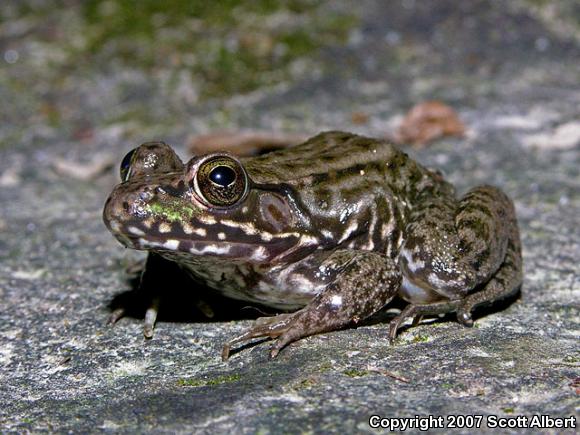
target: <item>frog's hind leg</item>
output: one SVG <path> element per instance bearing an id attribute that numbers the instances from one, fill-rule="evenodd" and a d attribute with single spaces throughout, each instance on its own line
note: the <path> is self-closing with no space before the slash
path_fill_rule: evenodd
<path id="1" fill-rule="evenodd" d="M 472 310 L 479 305 L 488 303 L 508 297 L 514 294 L 520 289 L 523 278 L 523 270 L 520 239 L 517 226 L 513 226 L 508 243 L 507 252 L 503 263 L 497 272 L 485 285 L 482 289 L 466 296 L 461 302 L 457 311 L 457 318 L 459 322 L 467 326 L 472 326 L 473 322 L 471 315 Z"/>
<path id="2" fill-rule="evenodd" d="M 401 277 L 397 266 L 393 260 L 381 254 L 365 251 L 337 250 L 324 262 L 325 266 L 338 271 L 332 282 L 305 307 L 294 313 L 286 315 L 280 319 L 279 315 L 270 321 L 262 322 L 249 331 L 226 344 L 222 353 L 222 358 L 227 360 L 232 345 L 257 337 L 277 337 L 270 354 L 272 358 L 277 356 L 281 349 L 290 343 L 304 337 L 343 328 L 351 324 L 355 324 L 378 311 L 394 297 L 400 285 Z"/>
<path id="3" fill-rule="evenodd" d="M 456 311 L 458 321 L 466 326 L 473 326 L 473 321 L 471 315 L 472 310 L 478 305 L 493 302 L 507 297 L 518 291 L 522 280 L 522 268 L 521 249 L 519 235 L 515 226 L 515 232 L 508 242 L 508 248 L 505 259 L 497 273 L 480 290 L 468 295 L 463 300 L 444 301 L 421 305 L 409 304 L 403 310 L 389 325 L 389 339 L 392 343 L 396 337 L 399 328 L 406 319 L 413 317 L 413 327 L 418 325 L 424 315 L 435 315 L 444 314 Z"/>
<path id="4" fill-rule="evenodd" d="M 407 238 L 401 251 L 400 262 L 404 278 L 401 296 L 412 304 L 391 322 L 389 335 L 393 340 L 399 327 L 406 317 L 441 314 L 457 311 L 459 322 L 471 325 L 471 311 L 476 305 L 505 297 L 517 290 L 521 283 L 522 277 L 521 248 L 514 207 L 510 199 L 498 189 L 490 186 L 481 186 L 469 191 L 459 202 L 449 197 L 429 196 L 414 209 L 407 231 Z"/>

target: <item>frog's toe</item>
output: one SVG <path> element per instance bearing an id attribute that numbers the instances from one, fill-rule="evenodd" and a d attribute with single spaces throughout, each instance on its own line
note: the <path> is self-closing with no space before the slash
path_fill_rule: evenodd
<path id="1" fill-rule="evenodd" d="M 421 305 L 415 305 L 411 304 L 406 306 L 401 313 L 390 322 L 389 327 L 389 340 L 392 344 L 397 335 L 398 330 L 403 322 L 410 317 L 414 317 L 412 326 L 416 326 L 424 315 L 439 315 L 455 311 L 460 309 L 460 301 L 456 300 L 444 301 Z M 471 317 L 468 310 L 467 312 L 470 320 Z"/>
<path id="2" fill-rule="evenodd" d="M 423 314 L 415 314 L 416 306 L 410 304 L 408 312 L 401 312 L 401 314 L 391 321 L 389 325 L 389 340 L 392 345 L 397 335 L 398 330 L 400 327 L 402 322 L 409 317 L 413 317 L 411 327 L 418 326 L 423 319 Z"/>
<path id="3" fill-rule="evenodd" d="M 413 319 L 412 323 L 412 327 L 418 326 L 422 320 L 423 319 L 423 315 L 416 315 Z"/>
<path id="4" fill-rule="evenodd" d="M 292 317 L 292 314 L 283 314 L 275 316 L 259 318 L 256 322 L 255 326 L 241 335 L 231 340 L 223 346 L 221 357 L 224 361 L 228 359 L 230 355 L 232 346 L 256 338 L 264 337 L 273 338 L 279 337 L 281 335 L 289 328 L 289 324 Z"/>
<path id="5" fill-rule="evenodd" d="M 126 315 L 126 309 L 123 307 L 119 307 L 112 312 L 107 321 L 108 326 L 109 325 L 113 325 L 117 323 L 118 321 Z"/>
<path id="6" fill-rule="evenodd" d="M 145 338 L 150 339 L 154 336 L 153 335 L 155 325 L 159 310 L 160 298 L 156 296 L 152 301 L 145 314 L 143 329 L 143 334 Z"/>
<path id="7" fill-rule="evenodd" d="M 415 323 L 415 320 L 422 317 L 422 315 L 416 315 L 415 312 L 418 306 L 414 305 L 407 305 L 401 312 L 398 316 L 393 319 L 389 324 L 389 336 L 388 334 L 390 344 L 393 344 L 396 337 L 399 329 L 401 325 L 407 318 L 415 316 L 413 323 Z"/>
<path id="8" fill-rule="evenodd" d="M 263 326 L 265 325 L 269 325 L 273 323 L 280 323 L 287 320 L 292 316 L 295 314 L 293 313 L 281 313 L 283 314 L 278 314 L 274 316 L 266 316 L 257 318 L 254 323 L 255 327 Z"/>
<path id="9" fill-rule="evenodd" d="M 155 325 L 159 310 L 160 298 L 154 298 L 147 309 L 145 315 L 143 329 L 143 333 L 144 337 L 149 339 L 152 338 Z M 127 315 L 127 307 L 119 307 L 114 310 L 110 315 L 108 319 L 107 324 L 112 325 L 116 324 L 119 320 Z"/>
<path id="10" fill-rule="evenodd" d="M 474 322 L 471 315 L 471 309 L 468 308 L 464 306 L 461 306 L 457 312 L 457 321 L 465 326 L 469 327 L 473 327 Z"/>
<path id="11" fill-rule="evenodd" d="M 283 348 L 289 344 L 309 334 L 305 334 L 304 329 L 298 324 L 294 323 L 278 338 L 272 347 L 270 351 L 270 356 L 272 359 L 276 357 Z"/>
<path id="12" fill-rule="evenodd" d="M 214 318 L 215 316 L 215 311 L 211 304 L 203 299 L 199 299 L 195 302 L 195 306 L 198 312 L 202 314 L 205 318 L 210 319 Z"/>

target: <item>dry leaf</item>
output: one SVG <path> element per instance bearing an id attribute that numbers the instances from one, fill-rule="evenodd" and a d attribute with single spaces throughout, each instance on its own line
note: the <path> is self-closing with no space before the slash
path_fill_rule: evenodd
<path id="1" fill-rule="evenodd" d="M 407 113 L 399 128 L 397 138 L 397 142 L 404 143 L 410 143 L 416 145 L 424 145 L 441 137 L 448 136 L 460 136 L 464 134 L 465 130 L 465 126 L 461 121 L 455 111 L 450 107 L 438 101 L 427 101 L 416 105 Z"/>
<path id="2" fill-rule="evenodd" d="M 195 136 L 188 140 L 188 149 L 195 154 L 201 154 L 218 151 L 229 151 L 237 155 L 247 156 L 260 154 L 271 150 L 283 148 L 300 143 L 307 139 L 306 135 L 259 131 L 235 131 L 231 132 L 219 132 Z"/>
<path id="3" fill-rule="evenodd" d="M 356 111 L 351 114 L 351 121 L 355 124 L 359 125 L 368 123 L 370 117 L 367 113 L 360 111 Z"/>

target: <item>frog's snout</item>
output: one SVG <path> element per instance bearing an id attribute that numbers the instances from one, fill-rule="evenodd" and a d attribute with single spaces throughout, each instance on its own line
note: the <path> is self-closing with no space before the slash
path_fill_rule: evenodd
<path id="1" fill-rule="evenodd" d="M 103 210 L 103 221 L 109 230 L 124 246 L 132 248 L 139 249 L 137 245 L 137 240 L 133 238 L 127 233 L 126 228 L 131 222 L 138 223 L 145 214 L 145 209 L 147 197 L 147 192 L 143 190 L 126 190 L 124 185 L 122 184 L 116 187 L 106 201 Z"/>

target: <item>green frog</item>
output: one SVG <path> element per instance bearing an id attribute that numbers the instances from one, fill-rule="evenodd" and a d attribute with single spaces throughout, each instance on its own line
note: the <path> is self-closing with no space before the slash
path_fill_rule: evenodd
<path id="1" fill-rule="evenodd" d="M 109 230 L 125 247 L 149 251 L 149 258 L 163 258 L 177 263 L 196 280 L 228 297 L 279 309 L 283 314 L 258 319 L 253 327 L 224 345 L 221 357 L 228 359 L 232 347 L 259 337 L 276 339 L 269 354 L 274 357 L 288 344 L 304 337 L 352 326 L 382 309 L 397 295 L 409 304 L 390 322 L 388 335 L 392 342 L 406 318 L 417 324 L 424 316 L 455 312 L 459 323 L 471 325 L 473 307 L 509 296 L 519 290 L 522 279 L 522 262 L 519 232 L 513 203 L 502 191 L 489 185 L 477 186 L 458 199 L 452 185 L 445 181 L 440 173 L 422 166 L 388 142 L 344 132 L 324 132 L 299 145 L 259 156 L 239 158 L 225 151 L 195 156 L 185 163 L 163 142 L 148 142 L 128 153 L 121 165 L 122 183 L 115 187 L 104 207 L 104 221 Z M 153 298 L 145 316 L 144 335 L 151 338 L 159 306 L 159 296 Z M 122 316 L 122 309 L 111 316 L 113 323 Z"/>

